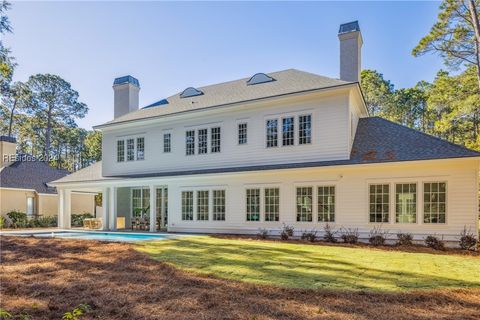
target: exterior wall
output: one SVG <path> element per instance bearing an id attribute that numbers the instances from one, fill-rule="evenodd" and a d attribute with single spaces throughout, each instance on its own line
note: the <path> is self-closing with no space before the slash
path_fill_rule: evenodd
<path id="1" fill-rule="evenodd" d="M 103 129 L 103 152 L 102 171 L 104 176 L 182 170 L 202 169 L 224 167 L 329 160 L 348 159 L 350 152 L 350 134 L 349 89 L 329 93 L 319 93 L 279 99 L 268 102 L 245 104 L 231 108 L 220 108 L 213 111 L 204 110 L 187 114 L 155 119 L 146 124 L 132 124 Z M 281 122 L 281 118 L 290 115 L 297 116 L 312 113 L 312 143 L 308 145 L 300 145 L 271 148 L 266 148 L 265 133 L 265 123 L 267 119 L 276 118 Z M 221 126 L 221 152 L 198 155 L 198 135 L 196 139 L 196 155 L 185 156 L 185 131 L 216 127 Z M 145 137 L 145 160 L 117 162 L 116 140 L 129 138 L 130 137 Z M 248 122 L 248 144 L 238 146 L 238 134 L 237 125 L 242 122 Z M 171 133 L 172 153 L 163 153 L 163 133 Z M 298 117 L 295 124 L 295 139 L 298 143 Z"/>
<path id="2" fill-rule="evenodd" d="M 4 166 L 8 166 L 13 162 L 11 161 L 10 161 L 12 156 L 16 155 L 16 143 L 14 143 L 6 141 L 0 141 L 0 157 L 1 155 L 0 162 L 0 169 Z"/>
<path id="3" fill-rule="evenodd" d="M 38 200 L 34 191 L 25 190 L 21 189 L 8 189 L 0 188 L 0 212 L 2 216 L 6 216 L 6 214 L 12 211 L 16 211 L 25 212 L 27 211 L 27 197 L 35 197 L 35 212 L 38 212 Z"/>
<path id="4" fill-rule="evenodd" d="M 36 192 L 19 189 L 4 189 L 0 188 L 0 196 L 1 204 L 0 202 L 1 215 L 5 216 L 9 212 L 14 210 L 24 212 L 27 210 L 27 197 L 34 197 L 35 207 L 35 214 L 46 216 L 56 216 L 58 213 L 58 195 L 54 194 L 37 194 Z M 72 193 L 72 213 L 90 213 L 94 214 L 95 203 L 94 202 L 94 195 L 90 194 Z"/>
<path id="5" fill-rule="evenodd" d="M 117 205 L 116 207 L 117 217 L 125 217 L 125 227 L 130 229 L 131 225 L 131 188 L 125 187 L 123 188 L 118 188 L 117 191 Z"/>
<path id="6" fill-rule="evenodd" d="M 337 167 L 289 170 L 210 177 L 191 176 L 187 178 L 171 179 L 168 184 L 169 192 L 169 231 L 189 232 L 236 233 L 257 233 L 259 228 L 265 228 L 277 231 L 281 229 L 282 223 L 292 225 L 297 232 L 314 229 L 322 231 L 325 224 L 317 222 L 296 222 L 295 187 L 308 186 L 334 185 L 336 189 L 336 216 L 335 223 L 331 223 L 332 227 L 358 228 L 362 237 L 367 237 L 370 230 L 381 225 L 383 230 L 389 230 L 394 238 L 396 232 L 408 232 L 414 234 L 417 239 L 421 239 L 428 234 L 437 234 L 447 240 L 455 240 L 465 226 L 473 231 L 477 230 L 478 216 L 477 190 L 478 160 L 436 160 L 420 162 Z M 226 189 L 226 221 L 213 222 L 210 208 L 210 221 L 181 221 L 181 190 L 213 190 L 215 189 Z M 245 189 L 253 187 L 265 188 L 263 187 L 280 187 L 280 222 L 246 222 Z M 447 205 L 446 224 L 423 224 L 423 182 L 437 182 L 447 182 Z M 411 182 L 417 183 L 417 224 L 402 224 L 394 223 L 395 216 L 394 183 Z M 370 183 L 390 183 L 390 223 L 369 223 L 368 189 Z M 314 195 L 313 216 L 316 221 L 316 199 Z M 165 183 L 158 180 L 159 185 Z M 261 203 L 263 207 L 263 191 Z M 212 202 L 210 192 L 210 207 Z"/>

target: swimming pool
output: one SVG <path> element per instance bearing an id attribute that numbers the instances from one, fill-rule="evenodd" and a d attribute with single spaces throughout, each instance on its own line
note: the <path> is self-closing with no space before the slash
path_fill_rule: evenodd
<path id="1" fill-rule="evenodd" d="M 42 238 L 65 238 L 69 239 L 92 240 L 105 241 L 128 242 L 150 241 L 155 240 L 168 240 L 188 236 L 185 234 L 155 234 L 137 233 L 115 232 L 87 231 L 54 231 L 52 232 L 24 232 L 0 233 L 0 235 L 11 236 L 30 236 Z"/>

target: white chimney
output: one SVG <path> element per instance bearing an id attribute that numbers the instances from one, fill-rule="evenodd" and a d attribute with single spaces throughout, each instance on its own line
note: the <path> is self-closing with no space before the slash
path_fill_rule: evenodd
<path id="1" fill-rule="evenodd" d="M 358 21 L 351 22 L 340 25 L 338 36 L 340 41 L 340 79 L 345 81 L 354 82 L 360 82 L 361 62 L 361 49 L 363 42 Z"/>
<path id="2" fill-rule="evenodd" d="M 0 156 L 1 154 L 0 163 L 0 170 L 2 167 L 6 167 L 10 165 L 14 162 L 16 161 L 16 139 L 12 137 L 6 136 L 0 136 Z"/>
<path id="3" fill-rule="evenodd" d="M 115 79 L 113 84 L 114 96 L 114 118 L 117 118 L 126 114 L 133 111 L 138 110 L 139 106 L 139 93 L 140 89 L 139 82 L 136 78 L 129 76 L 120 77 Z"/>

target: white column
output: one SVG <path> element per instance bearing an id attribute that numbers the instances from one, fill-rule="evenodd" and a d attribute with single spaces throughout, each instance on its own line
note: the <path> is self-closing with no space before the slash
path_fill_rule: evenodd
<path id="1" fill-rule="evenodd" d="M 109 203 L 108 207 L 109 211 L 109 219 L 108 217 L 109 223 L 109 227 L 111 231 L 116 231 L 117 226 L 116 225 L 116 220 L 117 216 L 116 209 L 116 188 L 114 187 L 110 187 L 109 190 Z"/>
<path id="2" fill-rule="evenodd" d="M 102 190 L 102 230 L 108 230 L 109 228 L 109 218 L 108 220 L 109 215 L 108 204 L 109 188 L 105 187 Z"/>
<path id="3" fill-rule="evenodd" d="M 156 190 L 155 186 L 151 185 L 149 186 L 150 192 L 150 232 L 156 232 Z"/>
<path id="4" fill-rule="evenodd" d="M 64 214 L 65 216 L 64 209 L 64 197 L 65 193 L 63 189 L 57 189 L 58 199 L 58 207 L 57 224 L 59 229 L 63 228 L 64 222 Z"/>
<path id="5" fill-rule="evenodd" d="M 64 216 L 63 221 L 65 230 L 66 229 L 70 229 L 71 227 L 71 190 L 64 190 L 65 194 L 64 195 Z"/>

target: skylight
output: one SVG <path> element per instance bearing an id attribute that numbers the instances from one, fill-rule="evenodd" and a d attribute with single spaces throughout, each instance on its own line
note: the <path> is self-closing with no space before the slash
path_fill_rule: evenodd
<path id="1" fill-rule="evenodd" d="M 192 87 L 188 87 L 180 94 L 180 98 L 184 98 L 197 96 L 205 94 L 203 92 L 197 89 Z"/>
<path id="2" fill-rule="evenodd" d="M 264 73 L 258 73 L 254 75 L 247 81 L 247 85 L 254 85 L 268 82 L 275 81 L 275 79 L 271 77 Z"/>

